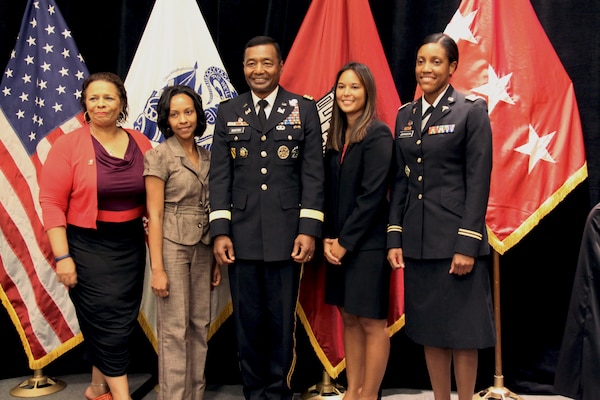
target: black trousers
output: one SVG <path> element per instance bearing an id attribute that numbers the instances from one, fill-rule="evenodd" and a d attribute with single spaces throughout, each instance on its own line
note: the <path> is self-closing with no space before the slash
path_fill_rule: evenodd
<path id="1" fill-rule="evenodd" d="M 237 260 L 229 269 L 230 284 L 238 350 L 244 394 L 246 400 L 288 400 L 292 399 L 291 378 L 296 359 L 295 350 L 295 338 L 296 310 L 301 270 L 301 266 L 291 260 L 275 262 Z"/>

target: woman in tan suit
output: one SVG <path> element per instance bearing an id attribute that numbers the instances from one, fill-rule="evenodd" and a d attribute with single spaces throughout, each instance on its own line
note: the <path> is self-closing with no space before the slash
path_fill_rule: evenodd
<path id="1" fill-rule="evenodd" d="M 205 383 L 204 373 L 207 350 L 207 337 L 210 320 L 210 288 L 219 284 L 221 277 L 219 268 L 215 264 L 209 235 L 208 210 L 208 183 L 210 152 L 196 144 L 195 137 L 203 134 L 206 126 L 206 121 L 200 96 L 191 88 L 181 85 L 166 88 L 160 98 L 157 109 L 158 116 L 157 125 L 167 140 L 145 155 L 144 172 L 147 194 L 147 207 L 149 219 L 149 246 L 152 268 L 152 288 L 157 298 L 157 314 L 160 399 L 177 400 L 199 400 L 203 398 Z"/>

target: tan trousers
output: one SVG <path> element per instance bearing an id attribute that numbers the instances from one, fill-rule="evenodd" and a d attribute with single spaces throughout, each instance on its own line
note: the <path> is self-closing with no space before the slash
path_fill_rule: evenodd
<path id="1" fill-rule="evenodd" d="M 207 351 L 207 337 L 210 320 L 210 302 L 212 253 L 212 247 L 199 243 L 193 246 L 180 245 L 165 239 L 163 243 L 163 260 L 169 283 L 169 297 L 157 298 L 157 314 L 159 381 L 160 391 L 157 400 L 202 400 L 205 388 L 205 367 Z"/>

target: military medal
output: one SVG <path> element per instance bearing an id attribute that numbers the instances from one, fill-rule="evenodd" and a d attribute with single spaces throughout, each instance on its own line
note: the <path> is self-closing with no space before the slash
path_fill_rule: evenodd
<path id="1" fill-rule="evenodd" d="M 290 156 L 289 155 L 290 152 L 288 147 L 284 145 L 283 145 L 279 147 L 277 153 L 280 159 L 286 159 Z"/>

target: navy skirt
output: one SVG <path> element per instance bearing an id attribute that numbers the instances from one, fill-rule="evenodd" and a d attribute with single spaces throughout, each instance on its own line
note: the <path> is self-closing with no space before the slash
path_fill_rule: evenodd
<path id="1" fill-rule="evenodd" d="M 130 362 L 129 347 L 129 340 L 137 322 L 142 293 L 145 265 L 145 235 L 141 218 L 132 221 L 117 223 L 97 222 L 97 230 L 68 225 L 67 232 L 69 251 L 75 261 L 78 282 L 76 286 L 69 291 L 83 336 L 87 354 L 92 364 L 107 376 L 120 376 L 126 374 Z"/>
<path id="2" fill-rule="evenodd" d="M 471 273 L 461 276 L 449 274 L 451 259 L 435 260 L 418 260 L 405 258 L 406 267 L 404 271 L 405 283 L 405 327 L 407 336 L 415 342 L 423 345 L 443 348 L 464 349 L 477 349 L 495 346 L 495 334 L 488 262 L 487 258 L 477 258 Z"/>

